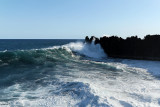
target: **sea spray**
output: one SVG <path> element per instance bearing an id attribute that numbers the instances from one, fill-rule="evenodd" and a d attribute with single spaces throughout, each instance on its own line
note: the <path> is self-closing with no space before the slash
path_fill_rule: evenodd
<path id="1" fill-rule="evenodd" d="M 105 54 L 103 50 L 99 44 L 94 44 L 94 42 L 93 42 L 90 44 L 85 43 L 81 42 L 73 42 L 66 45 L 61 46 L 64 47 L 65 47 L 70 49 L 75 52 L 77 52 L 88 57 L 95 58 L 106 58 L 107 55 Z"/>

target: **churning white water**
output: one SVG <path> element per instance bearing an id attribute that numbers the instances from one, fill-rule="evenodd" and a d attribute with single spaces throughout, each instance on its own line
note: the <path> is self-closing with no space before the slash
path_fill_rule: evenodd
<path id="1" fill-rule="evenodd" d="M 34 106 L 43 107 L 93 107 L 152 107 L 156 107 L 160 106 L 160 74 L 159 61 L 142 61 L 134 60 L 112 59 L 108 59 L 103 51 L 99 45 L 90 44 L 85 44 L 81 42 L 73 42 L 66 45 L 44 49 L 42 50 L 48 53 L 45 55 L 47 56 L 45 64 L 34 68 L 30 69 L 30 75 L 26 74 L 22 74 L 22 76 L 33 76 L 37 77 L 31 81 L 25 80 L 25 82 L 18 82 L 15 84 L 1 90 L 0 88 L 1 96 L 9 98 L 11 100 L 5 101 L 0 101 L 0 106 L 16 106 L 36 107 Z M 52 59 L 47 60 L 47 58 L 51 58 L 51 57 L 55 59 Z M 91 60 L 91 58 L 97 58 L 95 59 Z M 37 74 L 43 74 L 42 76 Z"/>

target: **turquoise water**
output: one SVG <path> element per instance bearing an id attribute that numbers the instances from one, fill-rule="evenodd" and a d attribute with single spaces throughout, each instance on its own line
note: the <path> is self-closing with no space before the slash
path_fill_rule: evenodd
<path id="1" fill-rule="evenodd" d="M 5 107 L 11 106 L 14 107 L 52 107 L 56 106 L 69 107 L 83 107 L 87 106 L 108 107 L 156 107 L 160 106 L 160 69 L 160 65 L 159 61 L 146 61 L 108 58 L 99 45 L 90 44 L 92 45 L 84 44 L 82 40 L 0 40 L 0 106 Z"/>

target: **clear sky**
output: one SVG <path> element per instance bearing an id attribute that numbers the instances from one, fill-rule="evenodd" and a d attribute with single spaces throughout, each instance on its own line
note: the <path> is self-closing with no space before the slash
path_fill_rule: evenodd
<path id="1" fill-rule="evenodd" d="M 24 39 L 28 38 L 32 39 L 34 38 L 41 39 L 45 38 L 46 39 L 66 39 L 75 38 L 79 39 L 83 38 L 87 35 L 90 36 L 94 35 L 98 37 L 105 35 L 115 35 L 123 37 L 137 35 L 141 38 L 147 34 L 160 34 L 160 0 L 0 0 L 0 38 L 2 39 L 6 38 L 7 39 L 15 39 L 19 38 Z"/>

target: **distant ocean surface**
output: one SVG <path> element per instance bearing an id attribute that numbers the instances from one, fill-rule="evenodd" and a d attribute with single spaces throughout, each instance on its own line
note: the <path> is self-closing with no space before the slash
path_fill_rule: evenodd
<path id="1" fill-rule="evenodd" d="M 0 40 L 0 107 L 87 107 L 154 107 L 160 107 L 160 61 L 128 60 L 130 59 L 118 59 L 108 58 L 100 46 L 93 43 L 89 45 L 84 43 L 84 40 L 68 39 L 26 39 L 28 40 L 22 39 L 7 40 L 3 39 L 4 40 Z"/>

